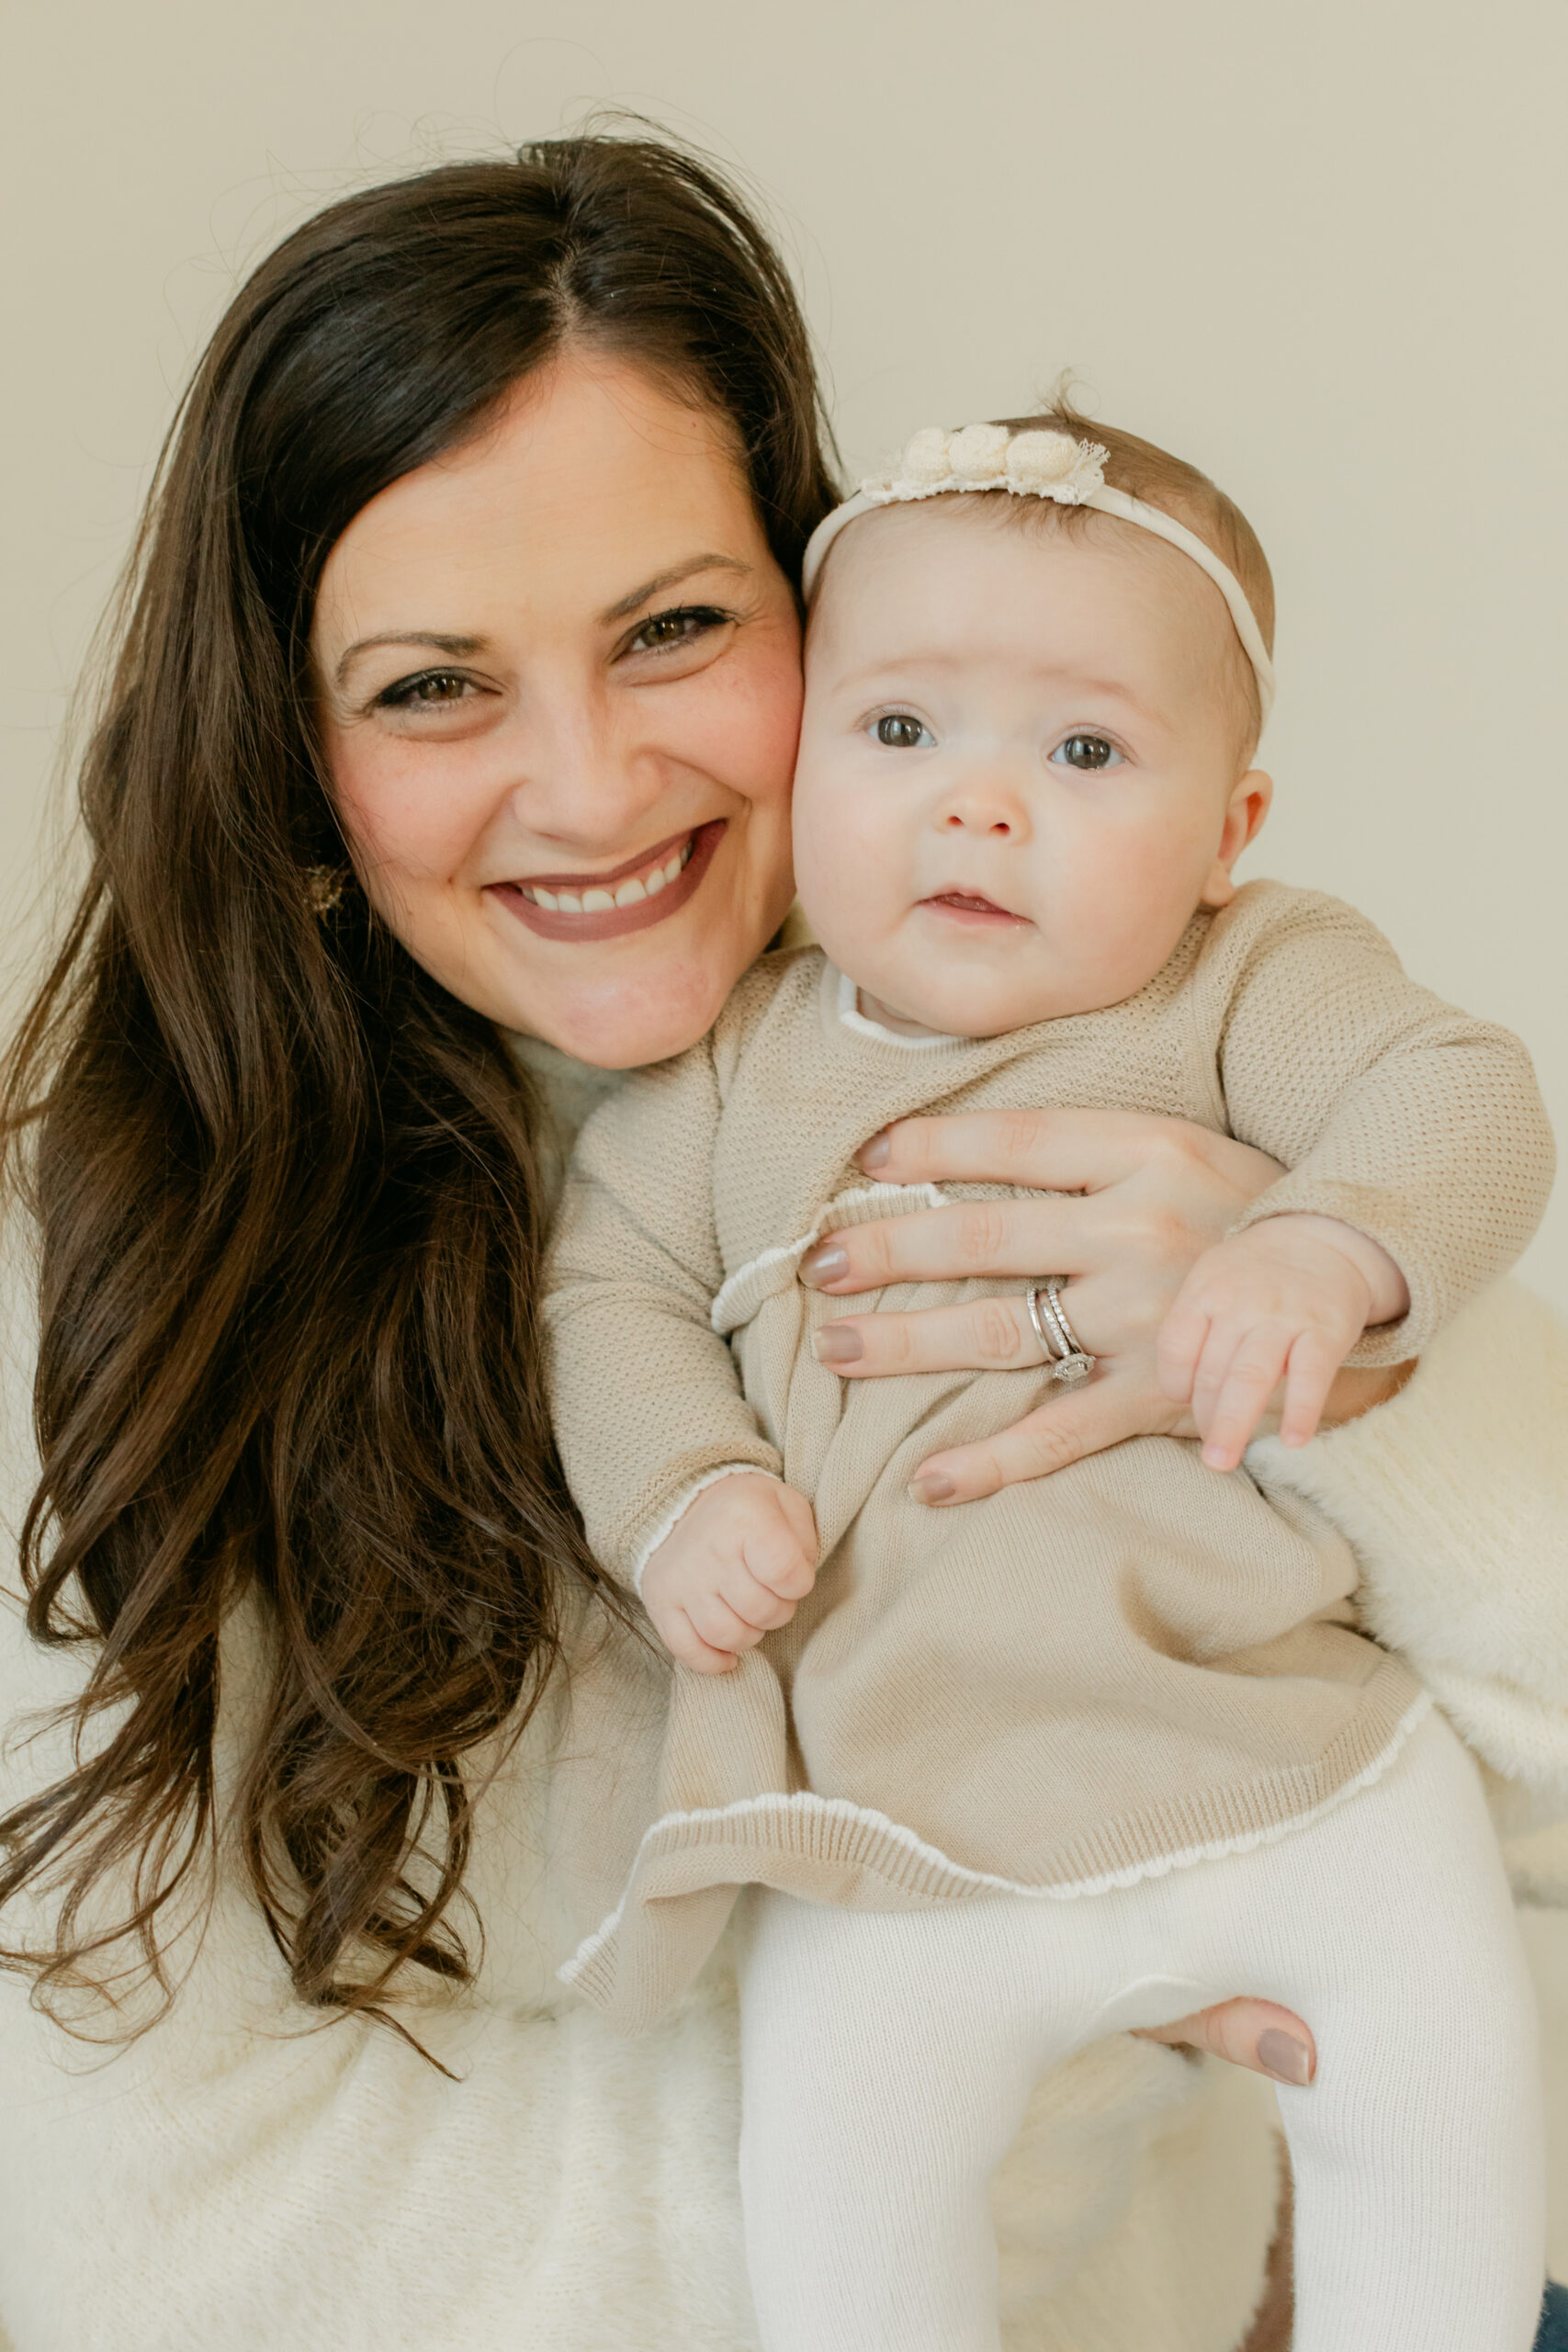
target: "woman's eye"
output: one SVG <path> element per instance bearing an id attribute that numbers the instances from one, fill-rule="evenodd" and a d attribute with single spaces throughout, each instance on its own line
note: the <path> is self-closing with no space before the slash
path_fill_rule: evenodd
<path id="1" fill-rule="evenodd" d="M 384 707 L 412 708 L 448 706 L 461 701 L 469 690 L 470 682 L 458 673 L 429 672 L 413 678 L 400 681 L 386 689 L 378 699 Z"/>
<path id="2" fill-rule="evenodd" d="M 1123 755 L 1107 738 L 1094 734 L 1075 734 L 1065 740 L 1051 755 L 1053 762 L 1072 767 L 1081 772 L 1095 772 L 1122 763 Z"/>
<path id="3" fill-rule="evenodd" d="M 896 713 L 884 716 L 876 721 L 873 731 L 877 741 L 887 748 L 912 749 L 931 743 L 934 740 L 922 723 L 908 714 Z"/>
<path id="4" fill-rule="evenodd" d="M 689 643 L 731 616 L 715 608 L 682 608 L 660 613 L 643 623 L 630 642 L 628 650 L 666 650 Z"/>

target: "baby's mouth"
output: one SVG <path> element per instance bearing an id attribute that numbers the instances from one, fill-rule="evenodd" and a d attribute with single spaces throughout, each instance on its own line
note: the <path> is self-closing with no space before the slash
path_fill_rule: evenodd
<path id="1" fill-rule="evenodd" d="M 981 894 L 953 889 L 924 898 L 919 903 L 971 925 L 1025 924 L 1029 919 L 998 905 Z"/>
<path id="2" fill-rule="evenodd" d="M 690 899 L 703 877 L 725 830 L 726 820 L 716 820 L 670 837 L 617 867 L 603 873 L 539 875 L 489 886 L 494 895 L 530 929 L 547 938 L 590 943 L 639 930 L 666 918 Z"/>

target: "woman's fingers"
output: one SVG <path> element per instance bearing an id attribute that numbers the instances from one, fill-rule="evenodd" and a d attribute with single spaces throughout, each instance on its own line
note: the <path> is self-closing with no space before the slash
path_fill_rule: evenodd
<path id="1" fill-rule="evenodd" d="M 1156 1372 L 1163 1392 L 1175 1402 L 1185 1403 L 1191 1401 L 1194 1383 L 1211 1328 L 1209 1313 L 1197 1303 L 1188 1303 L 1185 1288 L 1159 1329 L 1156 1349 Z"/>
<path id="2" fill-rule="evenodd" d="M 1149 1429 L 1148 1416 L 1141 1399 L 1115 1382 L 1091 1382 L 1083 1388 L 1051 1397 L 1018 1422 L 993 1438 L 933 1454 L 921 1463 L 908 1484 L 911 1497 L 921 1503 L 941 1506 L 981 1498 L 1010 1484 L 1039 1478 Z"/>
<path id="3" fill-rule="evenodd" d="M 846 1379 L 901 1373 L 1040 1366 L 1044 1355 L 1029 1317 L 1023 1288 L 1015 1295 L 973 1300 L 956 1306 L 905 1313 L 894 1311 L 835 1318 L 820 1326 L 812 1342 L 818 1360 Z M 1080 1330 L 1085 1346 L 1093 1346 L 1089 1338 Z"/>
<path id="4" fill-rule="evenodd" d="M 896 1283 L 1015 1275 L 1038 1279 L 1048 1273 L 1069 1275 L 1081 1270 L 1078 1261 L 1083 1237 L 1078 1204 L 1069 1200 L 1001 1199 L 957 1204 L 842 1228 L 826 1237 L 800 1261 L 800 1279 L 809 1287 L 840 1295 Z"/>
<path id="5" fill-rule="evenodd" d="M 1185 1159 L 1247 1177 L 1244 1193 L 1259 1189 L 1252 1166 L 1272 1169 L 1260 1153 L 1185 1121 L 1122 1111 L 1067 1109 L 1048 1111 L 979 1111 L 901 1120 L 872 1138 L 858 1156 L 860 1166 L 881 1181 L 902 1183 L 949 1181 L 1010 1182 L 1038 1189 L 1073 1193 L 1100 1191 L 1156 1162 L 1176 1166 Z"/>
<path id="6" fill-rule="evenodd" d="M 1303 2086 L 1313 2081 L 1316 2065 L 1315 2043 L 1309 2029 L 1295 2014 L 1270 2002 L 1239 1997 L 1144 2033 L 1141 2037 L 1164 2043 L 1191 2047 L 1293 2086 Z"/>
<path id="7" fill-rule="evenodd" d="M 831 1231 L 803 1259 L 801 1281 L 843 1300 L 900 1283 L 1012 1282 L 1014 1295 L 904 1313 L 833 1317 L 816 1342 L 822 1361 L 848 1378 L 930 1371 L 1038 1367 L 1043 1361 L 1023 1305 L 1026 1284 L 1054 1272 L 1071 1279 L 1066 1312 L 1085 1348 L 1100 1359 L 1095 1379 L 1071 1395 L 1051 1394 L 1013 1429 L 987 1442 L 927 1459 L 910 1486 L 931 1501 L 970 1499 L 1017 1480 L 1038 1477 L 1130 1436 L 1146 1432 L 1190 1434 L 1194 1421 L 1180 1397 L 1167 1394 L 1156 1374 L 1156 1337 L 1200 1254 L 1231 1229 L 1240 1208 L 1280 1172 L 1262 1153 L 1187 1123 L 1124 1112 L 971 1113 L 897 1123 L 860 1155 L 868 1172 L 893 1183 L 987 1179 L 1022 1187 L 1014 1196 L 952 1204 Z"/>

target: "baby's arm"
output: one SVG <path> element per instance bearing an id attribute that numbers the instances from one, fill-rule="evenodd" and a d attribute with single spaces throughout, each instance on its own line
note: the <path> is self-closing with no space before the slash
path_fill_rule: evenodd
<path id="1" fill-rule="evenodd" d="M 729 1346 L 712 1328 L 709 1306 L 724 1278 L 712 1210 L 711 1174 L 721 1102 L 707 1045 L 635 1077 L 587 1123 L 577 1143 L 553 1241 L 545 1309 L 553 1416 L 564 1468 L 595 1558 L 622 1584 L 640 1593 L 657 1629 L 676 1656 L 706 1671 L 724 1671 L 742 1649 L 787 1619 L 812 1580 L 817 1548 L 810 1506 L 779 1481 L 782 1463 L 743 1397 Z"/>
<path id="2" fill-rule="evenodd" d="M 1168 1394 L 1191 1404 L 1213 1466 L 1233 1469 L 1280 1377 L 1286 1381 L 1282 1436 L 1296 1444 L 1312 1436 L 1334 1373 L 1344 1361 L 1376 1365 L 1411 1359 L 1460 1305 L 1511 1263 L 1532 1234 L 1551 1186 L 1552 1142 L 1526 1049 L 1508 1032 L 1462 1013 L 1407 979 L 1386 941 L 1355 910 L 1325 897 L 1270 889 L 1244 897 L 1215 926 L 1212 967 L 1199 985 L 1224 989 L 1218 1013 L 1219 1063 L 1231 1133 L 1286 1163 L 1291 1172 L 1252 1203 L 1232 1235 L 1195 1266 L 1161 1335 L 1161 1370 Z"/>

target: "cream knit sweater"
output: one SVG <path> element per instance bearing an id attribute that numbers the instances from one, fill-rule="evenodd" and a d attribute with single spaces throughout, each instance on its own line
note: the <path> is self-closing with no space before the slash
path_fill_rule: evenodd
<path id="1" fill-rule="evenodd" d="M 558 1683 L 485 1804 L 477 1837 L 473 1889 L 488 1931 L 485 1967 L 471 1997 L 423 1996 L 418 2030 L 460 2079 L 441 2077 L 382 2029 L 321 2022 L 295 2007 L 232 1858 L 226 1856 L 210 1927 L 168 2021 L 117 2056 L 68 2041 L 29 2007 L 25 1984 L 0 1978 L 0 2347 L 50 2352 L 752 2352 L 736 2191 L 737 2068 L 732 1991 L 722 1949 L 690 2003 L 643 2040 L 628 2043 L 561 1993 L 553 1970 L 570 1943 L 571 1856 L 551 1847 L 548 1799 L 572 1758 L 569 1686 Z M 1520 1797 L 1568 1789 L 1568 1337 L 1528 1293 L 1494 1290 L 1437 1340 L 1399 1399 L 1277 1465 L 1357 1536 L 1375 1611 L 1447 1679 L 1444 1703 Z M 1233 2352 L 1258 2298 L 1276 2196 L 1269 2097 L 1256 2079 L 1120 2038 L 1090 2050 L 1040 2086 L 1021 2140 L 996 2183 L 1009 2352 Z M 50 1775 L 54 1756 L 14 1745 L 25 1712 L 69 1697 L 80 1664 L 34 1650 L 0 1603 L 0 1704 L 6 1796 Z M 29 1485 L 30 1307 L 15 1295 L 5 1317 L 4 1466 L 9 1524 Z M 224 1732 L 227 1772 L 245 1747 L 243 1672 L 265 1659 L 265 1634 L 247 1615 L 231 1627 Z M 1568 1900 L 1568 1831 L 1535 1833 L 1528 1863 L 1536 1891 Z"/>
<path id="2" fill-rule="evenodd" d="M 732 1464 L 779 1474 L 814 1500 L 822 1554 L 816 1587 L 791 1621 L 723 1678 L 676 1675 L 657 1768 L 630 1776 L 647 1816 L 627 1881 L 614 1883 L 633 1805 L 598 1788 L 580 1841 L 604 1854 L 606 1899 L 571 1966 L 571 1979 L 620 2023 L 643 2025 L 689 1982 L 748 1879 L 814 1900 L 886 1909 L 964 1901 L 1001 1888 L 1043 1896 L 1091 1891 L 1273 1837 L 1378 1770 L 1422 1697 L 1411 1672 L 1345 1623 L 1359 1572 L 1344 1538 L 1298 1497 L 1272 1508 L 1249 1477 L 1215 1478 L 1187 1442 L 1147 1437 L 950 1513 L 920 1509 L 906 1484 L 925 1454 L 993 1433 L 1038 1400 L 1040 1372 L 937 1374 L 847 1385 L 814 1358 L 812 1335 L 840 1306 L 796 1281 L 800 1252 L 824 1228 L 926 1205 L 930 1191 L 866 1186 L 850 1159 L 867 1133 L 912 1111 L 1078 1103 L 1168 1111 L 1241 1136 L 1291 1168 L 1245 1221 L 1295 1209 L 1343 1216 L 1384 1244 L 1406 1275 L 1413 1306 L 1405 1324 L 1370 1335 L 1357 1356 L 1384 1362 L 1421 1347 L 1476 1283 L 1507 1264 L 1531 1234 L 1551 1182 L 1551 1141 L 1523 1047 L 1415 987 L 1373 927 L 1337 901 L 1259 882 L 1218 916 L 1200 915 L 1157 978 L 1124 1004 L 993 1038 L 904 1041 L 858 1018 L 851 988 L 816 949 L 768 958 L 746 977 L 704 1044 L 633 1080 L 584 1127 L 559 1218 L 549 1300 L 556 1415 L 565 1464 L 597 1555 L 629 1576 L 699 1485 Z M 852 1303 L 915 1307 L 1004 1284 L 901 1288 Z"/>

